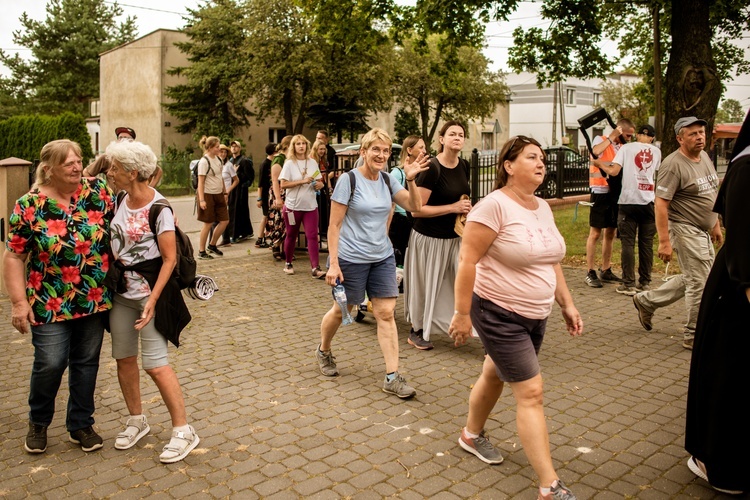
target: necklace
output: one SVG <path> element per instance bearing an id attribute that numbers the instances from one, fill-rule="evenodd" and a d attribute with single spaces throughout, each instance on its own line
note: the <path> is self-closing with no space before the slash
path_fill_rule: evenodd
<path id="1" fill-rule="evenodd" d="M 524 208 L 528 209 L 535 217 L 538 221 L 538 217 L 535 211 L 536 209 L 529 206 L 529 204 L 520 197 L 520 196 L 512 186 L 508 186 L 509 190 L 511 190 L 515 196 L 519 201 Z"/>
<path id="2" fill-rule="evenodd" d="M 305 160 L 304 168 L 300 168 L 299 163 L 299 161 L 295 158 L 294 160 L 295 164 L 303 179 L 304 179 L 307 173 L 307 157 Z"/>

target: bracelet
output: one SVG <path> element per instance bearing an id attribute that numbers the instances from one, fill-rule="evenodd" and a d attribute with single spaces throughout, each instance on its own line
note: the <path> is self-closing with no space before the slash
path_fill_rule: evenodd
<path id="1" fill-rule="evenodd" d="M 470 316 L 469 315 L 469 313 L 461 313 L 457 310 L 454 310 L 454 315 Z"/>
<path id="2" fill-rule="evenodd" d="M 262 197 L 261 199 L 260 197 L 255 200 L 257 201 L 262 201 Z"/>
<path id="3" fill-rule="evenodd" d="M 408 179 L 410 178 L 405 178 L 406 182 L 410 182 L 415 181 L 415 178 Z"/>

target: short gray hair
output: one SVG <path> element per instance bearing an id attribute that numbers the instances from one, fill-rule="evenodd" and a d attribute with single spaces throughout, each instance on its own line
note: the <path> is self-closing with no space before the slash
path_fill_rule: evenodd
<path id="1" fill-rule="evenodd" d="M 136 171 L 138 174 L 137 181 L 146 181 L 152 176 L 156 169 L 157 165 L 157 157 L 149 146 L 140 142 L 135 141 L 111 142 L 105 152 L 111 161 L 116 161 L 126 171 Z"/>

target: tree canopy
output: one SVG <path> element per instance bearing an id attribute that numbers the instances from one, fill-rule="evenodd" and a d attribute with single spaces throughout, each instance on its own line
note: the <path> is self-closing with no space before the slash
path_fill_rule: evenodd
<path id="1" fill-rule="evenodd" d="M 499 104 L 505 102 L 509 93 L 502 74 L 489 71 L 489 62 L 478 49 L 466 46 L 456 48 L 455 58 L 451 52 L 441 49 L 442 36 L 430 35 L 426 41 L 426 46 L 422 48 L 416 39 L 405 39 L 402 46 L 397 52 L 397 73 L 395 89 L 395 96 L 400 105 L 413 111 L 419 118 L 422 136 L 430 145 L 438 126 L 439 120 L 443 118 L 460 120 L 464 122 L 469 119 L 490 116 Z"/>
<path id="2" fill-rule="evenodd" d="M 20 19 L 23 28 L 13 32 L 14 43 L 31 50 L 32 58 L 26 61 L 17 54 L 12 56 L 0 49 L 0 61 L 10 69 L 12 76 L 4 80 L 0 86 L 9 92 L 0 102 L 4 110 L 0 111 L 0 115 L 16 114 L 22 107 L 24 112 L 36 112 L 55 114 L 68 110 L 87 117 L 89 100 L 99 97 L 99 54 L 134 38 L 136 32 L 135 19 L 129 16 L 122 22 L 116 21 L 122 14 L 122 10 L 116 2 L 106 2 L 102 0 L 50 0 L 46 8 L 47 15 L 44 21 L 33 20 L 25 12 Z"/>
<path id="3" fill-rule="evenodd" d="M 191 19 L 184 30 L 189 40 L 175 45 L 188 56 L 189 66 L 168 69 L 168 73 L 185 76 L 187 82 L 165 89 L 170 102 L 164 104 L 168 111 L 183 122 L 175 128 L 181 133 L 193 133 L 196 139 L 203 135 L 213 135 L 225 138 L 234 137 L 234 129 L 246 124 L 250 113 L 245 106 L 244 96 L 237 88 L 237 83 L 246 77 L 246 69 L 239 54 L 247 35 L 242 26 L 248 12 L 233 0 L 215 0 L 197 9 L 188 9 Z"/>

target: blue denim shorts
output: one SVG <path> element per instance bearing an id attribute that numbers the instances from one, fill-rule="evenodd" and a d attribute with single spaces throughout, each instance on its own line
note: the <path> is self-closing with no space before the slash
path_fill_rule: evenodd
<path id="1" fill-rule="evenodd" d="M 344 285 L 346 292 L 348 304 L 352 305 L 360 304 L 364 301 L 366 292 L 368 298 L 391 298 L 398 297 L 398 287 L 396 279 L 396 267 L 394 253 L 382 261 L 372 263 L 351 263 L 339 258 L 339 266 L 344 277 Z"/>

